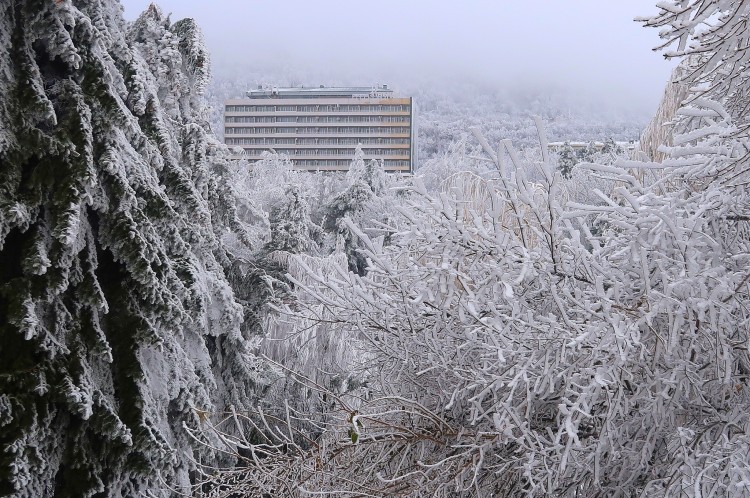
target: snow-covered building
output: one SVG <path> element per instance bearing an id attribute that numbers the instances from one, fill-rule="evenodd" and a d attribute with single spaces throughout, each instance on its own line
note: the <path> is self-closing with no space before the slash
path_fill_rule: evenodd
<path id="1" fill-rule="evenodd" d="M 416 135 L 413 98 L 394 96 L 394 92 L 384 85 L 375 87 L 260 88 L 248 91 L 245 99 L 226 100 L 224 111 L 224 139 L 227 146 L 244 148 L 244 157 L 251 160 L 259 158 L 264 151 L 274 151 L 288 156 L 296 168 L 314 171 L 348 170 L 358 145 L 362 147 L 366 158 L 382 160 L 386 171 L 410 173 L 415 168 Z"/>

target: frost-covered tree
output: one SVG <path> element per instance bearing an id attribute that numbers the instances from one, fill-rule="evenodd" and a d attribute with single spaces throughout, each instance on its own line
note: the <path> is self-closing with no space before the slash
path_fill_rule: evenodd
<path id="1" fill-rule="evenodd" d="M 320 236 L 320 228 L 310 220 L 310 208 L 299 187 L 293 186 L 287 190 L 283 199 L 270 213 L 270 221 L 271 239 L 266 249 L 272 251 L 282 251 L 292 253 L 303 253 L 313 250 L 317 240 Z"/>
<path id="2" fill-rule="evenodd" d="M 580 148 L 577 152 L 576 156 L 578 162 L 593 162 L 598 151 L 595 145 L 594 141 L 589 141 L 585 148 Z"/>
<path id="3" fill-rule="evenodd" d="M 494 166 L 489 166 L 483 157 L 469 157 L 467 145 L 468 136 L 465 132 L 461 137 L 453 141 L 445 152 L 435 157 L 423 161 L 417 173 L 428 191 L 433 192 L 440 191 L 445 180 L 455 174 L 465 172 L 471 172 L 483 176 L 494 175 Z"/>
<path id="4" fill-rule="evenodd" d="M 281 430 L 254 448 L 269 458 L 249 460 L 245 473 L 217 477 L 246 490 L 413 496 L 744 496 L 750 493 L 750 396 L 748 231 L 748 133 L 747 2 L 683 0 L 659 3 L 660 13 L 647 21 L 678 47 L 667 55 L 687 58 L 689 96 L 677 115 L 672 145 L 662 147 L 667 159 L 660 163 L 619 159 L 613 164 L 586 164 L 578 167 L 609 180 L 612 191 L 593 190 L 599 203 L 566 200 L 541 138 L 542 159 L 538 185 L 528 181 L 530 170 L 505 143 L 496 151 L 481 143 L 500 173 L 491 188 L 469 189 L 482 199 L 446 195 L 434 196 L 416 186 L 414 199 L 388 227 L 392 242 L 387 246 L 359 230 L 368 264 L 367 273 L 325 272 L 311 265 L 304 279 L 294 280 L 308 298 L 287 311 L 302 314 L 299 324 L 309 326 L 309 320 L 338 325 L 371 382 L 343 396 L 304 376 L 296 376 L 305 388 L 334 400 L 313 438 Z M 637 170 L 664 170 L 663 176 L 648 182 Z M 286 420 L 306 419 L 305 412 L 290 410 Z M 595 237 L 588 228 L 592 219 L 604 228 Z"/>
<path id="5" fill-rule="evenodd" d="M 573 168 L 579 161 L 574 150 L 568 141 L 565 141 L 560 151 L 558 158 L 558 167 L 564 178 L 570 178 L 572 173 Z"/>
<path id="6" fill-rule="evenodd" d="M 361 244 L 356 236 L 349 228 L 347 221 L 353 221 L 367 231 L 379 223 L 386 221 L 393 211 L 393 206 L 398 203 L 397 193 L 392 189 L 402 178 L 397 175 L 390 175 L 385 171 L 382 161 L 373 160 L 365 161 L 363 150 L 358 147 L 346 177 L 345 187 L 324 205 L 323 227 L 328 231 L 329 239 L 335 240 L 335 244 L 329 244 L 337 250 L 343 250 L 347 256 L 352 270 L 361 274 L 365 271 L 366 263 L 359 251 Z"/>
<path id="7" fill-rule="evenodd" d="M 186 20 L 174 25 L 153 5 L 128 28 L 116 3 L 93 0 L 4 2 L 0 11 L 0 274 L 0 495 L 22 496 L 168 496 L 175 489 L 187 490 L 191 459 L 214 460 L 212 452 L 194 453 L 194 444 L 183 427 L 199 428 L 208 415 L 229 403 L 249 406 L 253 383 L 259 379 L 252 356 L 238 329 L 243 315 L 224 274 L 228 256 L 216 234 L 242 227 L 217 224 L 233 217 L 229 211 L 213 220 L 214 205 L 231 205 L 231 199 L 221 200 L 221 181 L 214 173 L 227 165 L 213 159 L 211 149 L 219 146 L 206 135 L 199 92 L 207 77 L 208 63 L 195 23 Z"/>
<path id="8" fill-rule="evenodd" d="M 324 388 L 324 383 L 304 377 L 298 380 L 309 390 L 329 400 L 328 417 L 316 422 L 322 438 L 311 445 L 287 437 L 278 442 L 295 448 L 286 455 L 274 455 L 246 473 L 237 490 L 269 493 L 287 486 L 312 492 L 365 491 L 372 495 L 448 495 L 462 490 L 484 495 L 523 490 L 526 485 L 514 468 L 520 448 L 507 440 L 506 429 L 493 423 L 496 417 L 469 403 L 470 394 L 484 397 L 481 370 L 490 378 L 493 366 L 515 364 L 511 345 L 504 358 L 498 349 L 483 350 L 490 338 L 521 344 L 528 342 L 521 329 L 510 325 L 505 333 L 495 319 L 508 313 L 520 317 L 529 311 L 521 305 L 516 313 L 513 287 L 528 278 L 527 292 L 518 292 L 534 304 L 545 297 L 534 262 L 558 244 L 540 232 L 557 224 L 545 206 L 531 205 L 528 219 L 520 220 L 504 215 L 519 207 L 519 199 L 509 200 L 493 189 L 484 198 L 487 214 L 465 210 L 471 199 L 432 198 L 418 185 L 418 199 L 397 210 L 401 218 L 388 228 L 394 238 L 393 245 L 384 246 L 381 239 L 371 238 L 349 221 L 347 226 L 361 239 L 369 264 L 367 275 L 347 274 L 343 267 L 326 274 L 309 267 L 303 278 L 290 277 L 296 286 L 318 299 L 297 304 L 310 310 L 309 320 L 336 325 L 361 376 L 368 381 L 355 390 L 343 393 Z M 310 329 L 307 320 L 302 320 L 298 334 Z M 471 463 L 482 462 L 486 454 L 488 470 Z M 295 410 L 294 420 L 304 415 Z M 530 357 L 523 364 L 535 364 Z M 293 476 L 281 469 L 293 469 Z M 559 342 L 548 346 L 558 349 Z"/>
<path id="9" fill-rule="evenodd" d="M 382 164 L 376 160 L 366 161 L 361 145 L 355 149 L 355 156 L 346 175 L 349 184 L 353 184 L 359 181 L 367 185 L 373 193 L 378 196 L 382 196 L 390 183 L 386 173 Z"/>
<path id="10" fill-rule="evenodd" d="M 610 165 L 615 163 L 619 158 L 627 159 L 628 155 L 622 146 L 615 142 L 613 138 L 609 137 L 602 143 L 602 147 L 593 154 L 592 161 L 599 164 Z"/>
<path id="11" fill-rule="evenodd" d="M 673 145 L 672 139 L 673 135 L 673 121 L 676 116 L 677 111 L 682 105 L 687 95 L 688 83 L 680 80 L 687 66 L 687 60 L 683 60 L 673 71 L 670 79 L 667 83 L 660 102 L 652 118 L 640 134 L 639 141 L 639 152 L 652 161 L 661 162 L 665 158 L 665 154 L 659 150 L 660 147 Z"/>
<path id="12" fill-rule="evenodd" d="M 363 242 L 369 265 L 366 275 L 347 274 L 345 268 L 324 272 L 310 264 L 304 278 L 292 279 L 310 298 L 294 306 L 306 310 L 298 334 L 310 329 L 310 321 L 337 325 L 368 384 L 346 394 L 333 391 L 319 381 L 291 372 L 306 389 L 331 401 L 327 418 L 316 418 L 314 441 L 285 431 L 254 447 L 270 458 L 250 463 L 244 474 L 230 473 L 237 491 L 274 492 L 287 486 L 302 493 L 367 492 L 372 495 L 439 496 L 628 496 L 632 491 L 654 496 L 677 495 L 699 475 L 715 476 L 705 486 L 744 495 L 747 472 L 743 426 L 747 418 L 745 329 L 738 325 L 747 321 L 742 274 L 716 259 L 716 239 L 704 235 L 715 220 L 674 205 L 675 198 L 651 191 L 621 167 L 590 164 L 589 170 L 612 177 L 625 204 L 611 200 L 602 206 L 575 204 L 566 209 L 548 163 L 541 195 L 531 194 L 534 188 L 514 166 L 486 193 L 483 209 L 466 210 L 467 198 L 432 197 L 418 185 L 413 203 L 399 210 L 402 219 L 391 226 L 392 244 L 387 247 L 350 225 Z M 584 223 L 572 224 L 586 212 L 611 221 L 603 236 L 593 237 Z M 291 409 L 288 420 L 311 420 L 305 412 Z M 589 246 L 583 244 L 577 231 L 584 230 Z"/>

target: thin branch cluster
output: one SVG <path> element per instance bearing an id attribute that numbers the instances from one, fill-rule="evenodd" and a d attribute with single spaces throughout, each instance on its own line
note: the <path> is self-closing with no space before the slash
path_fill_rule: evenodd
<path id="1" fill-rule="evenodd" d="M 268 420 L 259 413 L 233 423 L 248 424 L 264 441 L 225 441 L 228 448 L 242 448 L 246 467 L 228 472 L 205 472 L 213 488 L 270 495 L 417 496 L 743 496 L 750 493 L 750 376 L 748 288 L 747 115 L 747 24 L 750 2 L 696 1 L 660 2 L 660 14 L 642 21 L 661 28 L 668 57 L 684 57 L 684 83 L 691 89 L 675 118 L 673 142 L 659 149 L 666 159 L 660 162 L 618 159 L 614 164 L 583 163 L 579 167 L 611 188 L 589 192 L 598 202 L 583 202 L 573 196 L 546 153 L 546 139 L 540 122 L 541 162 L 523 164 L 507 140 L 495 150 L 478 131 L 475 135 L 498 171 L 490 181 L 463 174 L 446 180 L 442 194 L 426 190 L 417 179 L 396 218 L 378 225 L 384 237 L 369 236 L 351 221 L 347 225 L 361 242 L 368 271 L 360 275 L 334 265 L 323 268 L 297 258 L 298 271 L 287 275 L 301 299 L 278 310 L 298 332 L 332 328 L 351 354 L 340 357 L 363 383 L 340 393 L 292 369 L 286 374 L 328 405 L 315 415 L 288 407 L 286 419 Z"/>

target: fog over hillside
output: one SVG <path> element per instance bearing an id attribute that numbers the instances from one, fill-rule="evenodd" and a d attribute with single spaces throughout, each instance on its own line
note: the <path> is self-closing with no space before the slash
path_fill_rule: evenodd
<path id="1" fill-rule="evenodd" d="M 550 139 L 554 141 L 602 141 L 609 137 L 619 141 L 637 140 L 640 132 L 651 117 L 652 112 L 627 106 L 600 95 L 593 96 L 551 84 L 501 86 L 485 81 L 468 79 L 429 80 L 421 82 L 375 81 L 371 85 L 386 83 L 398 93 L 414 97 L 417 107 L 417 114 L 419 157 L 423 161 L 447 150 L 452 142 L 466 134 L 470 127 L 477 126 L 493 140 L 509 137 L 520 148 L 534 147 L 536 143 L 536 131 L 531 118 L 535 115 L 542 116 L 547 124 Z M 314 73 L 304 75 L 289 68 L 279 68 L 265 72 L 235 67 L 215 67 L 213 80 L 207 91 L 212 126 L 219 137 L 223 137 L 223 101 L 232 98 L 243 98 L 247 90 L 261 86 L 339 86 L 362 85 L 361 80 L 351 77 L 325 78 Z"/>
<path id="2" fill-rule="evenodd" d="M 415 97 L 420 111 L 417 118 L 421 138 L 420 155 L 424 160 L 446 149 L 451 137 L 467 132 L 468 126 L 479 126 L 493 137 L 512 138 L 521 148 L 533 145 L 532 114 L 540 115 L 548 122 L 551 140 L 603 140 L 608 137 L 624 141 L 636 139 L 654 112 L 673 65 L 651 51 L 658 41 L 654 34 L 640 28 L 632 19 L 653 9 L 648 0 L 603 4 L 590 0 L 564 3 L 546 0 L 523 3 L 477 1 L 458 8 L 444 1 L 430 6 L 386 0 L 363 10 L 335 0 L 315 2 L 285 1 L 283 14 L 270 4 L 225 1 L 220 10 L 208 3 L 189 3 L 166 0 L 161 7 L 175 18 L 190 16 L 201 22 L 212 57 L 214 81 L 208 91 L 214 132 L 222 136 L 221 113 L 223 99 L 242 97 L 247 89 L 259 86 L 361 86 L 386 84 L 403 94 Z M 134 17 L 149 3 L 145 0 L 125 0 L 125 17 Z"/>
<path id="3" fill-rule="evenodd" d="M 671 65 L 651 49 L 659 42 L 655 33 L 644 30 L 632 19 L 653 12 L 653 2 L 642 0 L 602 3 L 594 0 L 506 2 L 479 0 L 459 5 L 443 1 L 429 4 L 383 0 L 374 5 L 356 6 L 340 0 L 283 0 L 280 4 L 231 0 L 216 2 L 191 2 L 164 0 L 159 6 L 174 19 L 193 17 L 202 27 L 217 76 L 232 77 L 227 68 L 270 75 L 276 84 L 359 84 L 386 82 L 403 89 L 452 86 L 455 81 L 487 84 L 496 88 L 564 88 L 594 101 L 609 100 L 624 108 L 652 111 L 658 102 L 659 92 L 653 91 L 667 80 Z M 147 7 L 151 0 L 124 0 L 125 18 L 133 20 Z"/>

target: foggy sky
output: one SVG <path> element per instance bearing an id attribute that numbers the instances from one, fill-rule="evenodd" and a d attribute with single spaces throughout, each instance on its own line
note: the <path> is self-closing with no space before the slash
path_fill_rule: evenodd
<path id="1" fill-rule="evenodd" d="M 577 93 L 644 110 L 654 110 L 674 64 L 650 49 L 660 42 L 656 30 L 641 27 L 632 18 L 656 12 L 655 0 L 600 1 L 596 0 L 465 0 L 461 2 L 379 0 L 371 3 L 327 0 L 286 0 L 264 1 L 234 0 L 163 0 L 156 2 L 173 21 L 192 16 L 202 28 L 218 76 L 231 66 L 282 69 L 288 73 L 326 77 L 334 81 L 300 81 L 307 84 L 326 84 L 356 80 L 361 84 L 418 82 L 466 79 L 499 86 L 522 87 L 530 85 L 571 89 Z M 132 21 L 150 4 L 150 0 L 123 0 L 125 18 Z"/>

